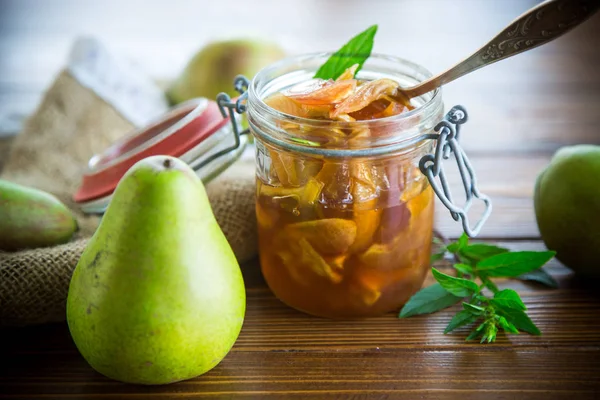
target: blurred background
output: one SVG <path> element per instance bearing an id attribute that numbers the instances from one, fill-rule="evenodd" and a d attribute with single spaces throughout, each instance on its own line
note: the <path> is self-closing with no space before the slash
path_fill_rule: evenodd
<path id="1" fill-rule="evenodd" d="M 82 35 L 95 37 L 108 48 L 133 61 L 152 79 L 167 82 L 176 78 L 197 51 L 213 40 L 248 37 L 275 41 L 289 54 L 336 50 L 351 37 L 373 24 L 379 25 L 373 51 L 408 58 L 437 73 L 461 60 L 486 42 L 516 17 L 541 1 L 534 0 L 253 0 L 206 1 L 200 0 L 0 0 L 0 136 L 16 135 L 19 131 L 23 120 L 34 111 L 44 93 L 65 65 L 74 40 Z M 576 143 L 600 143 L 600 15 L 596 15 L 581 26 L 549 44 L 485 68 L 451 83 L 443 89 L 447 108 L 459 103 L 467 107 L 471 117 L 461 141 L 487 182 L 484 188 L 498 200 L 499 208 L 508 207 L 515 215 L 509 220 L 496 220 L 500 227 L 521 223 L 519 208 L 527 222 L 526 235 L 536 236 L 538 231 L 532 222 L 530 199 L 535 175 L 547 162 L 552 153 L 561 146 Z M 494 228 L 486 228 L 489 236 L 494 236 Z M 517 175 L 518 183 L 510 185 Z M 508 168 L 514 173 L 502 173 Z"/>
<path id="2" fill-rule="evenodd" d="M 403 57 L 421 64 L 434 73 L 452 65 L 480 46 L 515 17 L 540 1 L 533 0 L 465 0 L 459 1 L 437 0 L 231 0 L 227 1 L 183 0 L 156 1 L 150 0 L 0 0 L 0 134 L 15 133 L 22 118 L 33 110 L 41 95 L 65 63 L 71 44 L 79 35 L 90 35 L 99 39 L 109 48 L 125 55 L 137 63 L 152 77 L 167 79 L 177 76 L 193 53 L 211 40 L 242 37 L 257 37 L 276 41 L 290 54 L 335 50 L 348 39 L 372 24 L 379 24 L 374 51 Z M 525 114 L 555 118 L 562 112 L 572 112 L 571 107 L 580 101 L 580 96 L 598 95 L 598 88 L 591 89 L 598 65 L 598 43 L 591 40 L 599 15 L 580 28 L 555 42 L 465 77 L 446 87 L 447 103 L 460 102 L 472 107 L 486 107 L 473 112 L 473 118 L 491 112 L 497 123 L 504 124 L 509 117 L 518 125 L 514 126 L 521 134 L 533 132 Z M 543 109 L 531 102 L 530 91 L 548 90 L 550 95 L 562 94 Z M 504 115 L 493 114 L 492 110 L 498 103 L 511 104 Z M 565 127 L 552 126 L 557 142 Z M 585 60 L 569 61 L 576 54 L 590 56 Z M 569 87 L 575 81 L 582 86 Z"/>

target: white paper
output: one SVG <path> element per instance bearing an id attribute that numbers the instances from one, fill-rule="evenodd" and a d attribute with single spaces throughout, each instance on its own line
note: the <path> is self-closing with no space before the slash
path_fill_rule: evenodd
<path id="1" fill-rule="evenodd" d="M 131 62 L 112 53 L 97 40 L 89 37 L 81 37 L 74 43 L 69 57 L 68 70 L 82 85 L 92 90 L 105 101 L 111 105 L 136 127 L 143 127 L 169 110 L 169 106 L 164 93 L 156 84 Z"/>

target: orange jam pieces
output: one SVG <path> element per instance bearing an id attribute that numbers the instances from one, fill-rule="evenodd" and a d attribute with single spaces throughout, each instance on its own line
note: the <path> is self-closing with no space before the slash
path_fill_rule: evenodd
<path id="1" fill-rule="evenodd" d="M 349 122 L 353 121 L 377 119 L 392 116 L 413 109 L 409 101 L 403 98 L 401 94 L 397 89 L 398 83 L 390 79 L 379 79 L 372 81 L 362 81 L 352 78 L 358 65 L 354 65 L 346 70 L 336 81 L 315 79 L 296 86 L 283 93 L 276 93 L 265 99 L 265 103 L 275 109 L 284 113 L 299 117 L 308 118 L 336 120 Z"/>
<path id="2" fill-rule="evenodd" d="M 429 264 L 433 219 L 433 192 L 418 168 L 414 154 L 393 155 L 375 158 L 328 158 L 320 156 L 311 157 L 264 144 L 269 160 L 268 173 L 258 179 L 256 213 L 258 221 L 261 264 L 264 276 L 275 295 L 292 307 L 315 315 L 334 317 L 374 315 L 397 309 L 421 286 Z M 332 146 L 347 148 L 360 145 L 358 141 L 381 133 L 358 122 L 394 116 L 413 109 L 409 102 L 399 97 L 396 82 L 389 79 L 362 81 L 353 78 L 357 65 L 347 70 L 336 80 L 315 79 L 265 98 L 265 104 L 290 116 L 326 121 L 318 125 L 303 124 L 292 118 L 279 126 L 291 136 L 309 141 L 316 146 Z M 340 127 L 338 120 L 349 124 Z"/>

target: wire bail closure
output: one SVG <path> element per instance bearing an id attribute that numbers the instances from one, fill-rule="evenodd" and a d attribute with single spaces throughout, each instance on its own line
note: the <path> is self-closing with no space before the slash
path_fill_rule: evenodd
<path id="1" fill-rule="evenodd" d="M 478 190 L 476 175 L 464 151 L 459 144 L 460 126 L 467 122 L 468 116 L 464 106 L 456 105 L 446 115 L 444 119 L 434 127 L 435 134 L 431 133 L 422 135 L 419 140 L 433 139 L 437 141 L 435 152 L 422 157 L 419 163 L 420 170 L 427 178 L 437 196 L 448 210 L 455 221 L 461 221 L 464 232 L 470 237 L 474 237 L 478 234 L 491 213 L 492 209 L 491 199 Z M 246 101 L 248 96 L 249 79 L 239 74 L 234 81 L 235 90 L 241 94 L 234 102 L 227 93 L 220 93 L 217 97 L 217 102 L 224 118 L 229 116 L 236 142 L 233 146 L 213 155 L 201 164 L 204 165 L 238 147 L 240 143 L 240 136 L 248 134 L 250 129 L 242 130 L 234 113 L 243 114 L 247 109 Z M 461 207 L 457 206 L 453 201 L 443 166 L 443 161 L 449 159 L 451 154 L 454 154 L 466 197 L 465 204 Z M 472 228 L 467 215 L 475 199 L 479 199 L 484 203 L 485 209 L 482 216 Z M 310 149 L 313 153 L 317 149 Z"/>
<path id="2" fill-rule="evenodd" d="M 201 163 L 194 165 L 194 169 L 199 169 L 220 157 L 225 155 L 241 146 L 240 136 L 249 134 L 249 129 L 241 129 L 238 119 L 234 113 L 234 112 L 240 115 L 244 113 L 247 108 L 245 103 L 247 99 L 248 95 L 247 91 L 250 83 L 248 79 L 242 75 L 237 75 L 234 81 L 234 89 L 241 94 L 234 102 L 228 94 L 222 93 L 218 94 L 216 101 L 223 118 L 230 118 L 235 141 L 233 145 L 218 152 L 205 159 Z"/>
<path id="3" fill-rule="evenodd" d="M 468 121 L 467 112 L 463 106 L 457 105 L 448 112 L 444 120 L 437 124 L 434 130 L 438 132 L 436 149 L 434 154 L 429 154 L 421 158 L 419 165 L 420 170 L 428 179 L 435 193 L 449 211 L 455 221 L 461 221 L 465 233 L 470 237 L 476 236 L 492 212 L 492 204 L 490 198 L 479 191 L 475 172 L 459 142 L 460 126 Z M 454 154 L 466 197 L 465 204 L 459 208 L 453 201 L 443 167 L 443 160 L 449 159 L 451 154 Z M 467 215 L 473 203 L 474 198 L 484 201 L 485 209 L 479 220 L 472 229 Z M 435 178 L 439 177 L 439 184 Z"/>

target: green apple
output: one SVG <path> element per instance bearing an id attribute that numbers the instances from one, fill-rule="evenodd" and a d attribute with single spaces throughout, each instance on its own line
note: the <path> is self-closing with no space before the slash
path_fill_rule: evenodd
<path id="1" fill-rule="evenodd" d="M 556 258 L 577 273 L 586 276 L 600 277 L 600 146 L 590 145 L 577 145 L 562 148 L 555 154 L 547 168 L 538 175 L 535 187 L 534 204 L 537 222 L 541 235 L 547 247 L 557 252 Z"/>

